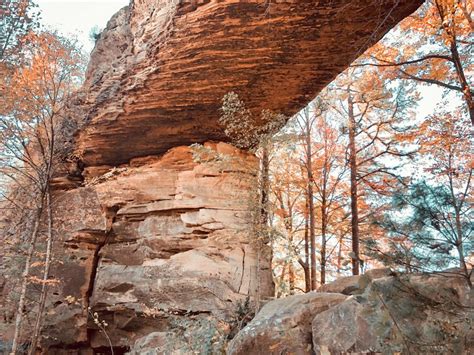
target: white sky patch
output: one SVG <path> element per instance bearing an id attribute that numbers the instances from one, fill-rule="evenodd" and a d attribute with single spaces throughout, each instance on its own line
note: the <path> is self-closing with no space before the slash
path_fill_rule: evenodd
<path id="1" fill-rule="evenodd" d="M 421 94 L 420 100 L 418 104 L 417 116 L 423 119 L 428 116 L 434 112 L 437 105 L 441 103 L 443 94 L 443 89 L 437 86 L 433 85 L 425 85 L 418 88 Z"/>
<path id="2" fill-rule="evenodd" d="M 93 41 L 89 37 L 89 33 L 94 26 L 104 29 L 108 21 L 119 9 L 129 4 L 129 0 L 97 0 L 93 1 L 89 0 L 35 0 L 41 11 L 41 23 L 48 28 L 55 30 L 66 36 L 75 36 L 84 47 L 85 52 L 90 53 L 94 45 Z"/>

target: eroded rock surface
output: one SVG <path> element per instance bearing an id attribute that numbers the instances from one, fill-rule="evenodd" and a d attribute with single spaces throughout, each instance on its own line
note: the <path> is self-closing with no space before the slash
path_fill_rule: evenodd
<path id="1" fill-rule="evenodd" d="M 291 116 L 316 96 L 318 92 L 397 23 L 416 9 L 423 0 L 302 0 L 296 1 L 236 0 L 216 1 L 140 0 L 121 10 L 111 19 L 93 51 L 83 92 L 72 106 L 71 115 L 86 124 L 79 133 L 76 152 L 87 165 L 118 165 L 136 157 L 163 153 L 172 147 L 210 140 L 227 141 L 223 128 L 218 124 L 219 110 L 223 96 L 230 91 L 236 92 L 253 112 L 268 109 Z"/>
<path id="2" fill-rule="evenodd" d="M 381 268 L 379 269 L 373 269 L 368 271 L 361 275 L 357 275 L 341 277 L 333 282 L 323 285 L 318 289 L 319 292 L 338 293 L 349 295 L 359 294 L 363 293 L 373 280 L 380 278 L 389 276 L 394 273 L 388 268 Z"/>
<path id="3" fill-rule="evenodd" d="M 312 354 L 312 348 L 311 322 L 317 314 L 326 310 L 346 300 L 347 296 L 340 294 L 321 293 L 311 292 L 306 294 L 292 296 L 272 301 L 266 304 L 252 321 L 241 331 L 236 336 L 229 345 L 227 354 Z"/>
<path id="4" fill-rule="evenodd" d="M 360 353 L 364 352 L 416 354 L 471 354 L 474 350 L 474 291 L 468 287 L 465 278 L 448 275 L 401 275 L 403 276 L 381 278 L 373 281 L 362 295 L 349 298 L 344 302 L 316 316 L 313 321 L 313 341 L 315 353 L 320 354 Z"/>
<path id="5" fill-rule="evenodd" d="M 465 278 L 451 274 L 432 275 L 407 275 L 374 277 L 360 294 L 351 296 L 334 293 L 313 293 L 281 299 L 269 302 L 245 328 L 230 343 L 229 350 L 230 354 L 311 354 L 322 355 L 375 353 L 380 354 L 472 354 L 474 350 L 474 292 L 467 284 Z"/>
<path id="6" fill-rule="evenodd" d="M 96 349 L 107 348 L 109 343 L 92 321 L 92 314 L 97 312 L 99 319 L 108 323 L 107 330 L 113 345 L 119 349 L 132 347 L 137 340 L 139 348 L 150 341 L 149 333 L 159 333 L 166 340 L 162 347 L 176 346 L 186 353 L 198 349 L 203 339 L 212 339 L 215 334 L 225 337 L 231 329 L 237 307 L 255 294 L 258 286 L 261 297 L 274 295 L 270 267 L 270 252 L 265 247 L 261 254 L 258 272 L 256 247 L 251 231 L 251 202 L 256 176 L 257 161 L 255 157 L 224 143 L 210 144 L 198 147 L 177 147 L 160 158 L 143 159 L 96 177 L 89 171 L 88 186 L 60 193 L 57 197 L 55 221 L 63 242 L 60 246 L 63 262 L 54 272 L 60 281 L 59 289 L 51 299 L 45 331 L 50 347 L 82 344 Z M 193 329 L 196 344 L 188 344 L 186 333 Z M 167 334 L 179 340 L 170 343 Z M 257 286 L 257 272 L 261 275 Z"/>

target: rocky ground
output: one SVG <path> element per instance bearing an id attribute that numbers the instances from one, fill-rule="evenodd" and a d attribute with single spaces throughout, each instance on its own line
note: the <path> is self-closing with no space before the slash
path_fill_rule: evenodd
<path id="1" fill-rule="evenodd" d="M 257 315 L 229 344 L 228 354 L 322 354 L 472 354 L 474 350 L 474 291 L 469 288 L 464 278 L 449 272 L 430 275 L 397 275 L 387 270 L 373 270 L 365 275 L 343 278 L 324 286 L 317 292 L 292 296 L 267 303 Z"/>

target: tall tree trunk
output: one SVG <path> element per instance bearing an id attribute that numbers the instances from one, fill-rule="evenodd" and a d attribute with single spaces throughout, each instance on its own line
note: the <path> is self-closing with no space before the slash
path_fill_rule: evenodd
<path id="1" fill-rule="evenodd" d="M 471 123 L 474 127 L 474 101 L 473 94 L 470 87 L 463 68 L 461 59 L 458 51 L 457 44 L 457 40 L 454 34 L 451 43 L 450 48 L 457 75 L 463 91 L 463 95 L 468 108 L 469 117 L 470 117 Z"/>
<path id="2" fill-rule="evenodd" d="M 305 289 L 306 293 L 311 291 L 311 277 L 309 265 L 310 260 L 309 237 L 309 215 L 308 211 L 309 207 L 308 206 L 309 202 L 308 200 L 308 196 L 306 196 L 306 205 L 305 222 L 304 239 L 305 261 L 305 265 L 303 266 L 305 278 Z"/>
<path id="3" fill-rule="evenodd" d="M 284 283 L 286 273 L 287 263 L 285 262 L 282 267 L 282 271 L 280 276 L 278 280 L 278 284 L 276 290 L 276 298 L 280 298 L 281 294 L 282 294 L 281 289 L 282 291 L 282 287 L 281 287 Z"/>
<path id="4" fill-rule="evenodd" d="M 461 212 L 457 206 L 455 206 L 456 233 L 457 235 L 456 246 L 458 254 L 460 267 L 464 276 L 466 277 L 468 285 L 472 288 L 472 283 L 470 279 L 470 273 L 467 266 L 464 255 L 463 232 L 461 222 Z"/>
<path id="5" fill-rule="evenodd" d="M 256 314 L 259 310 L 261 301 L 260 296 L 260 282 L 261 256 L 263 245 L 267 242 L 268 236 L 268 213 L 269 191 L 269 156 L 268 143 L 264 143 L 262 148 L 261 171 L 261 190 L 260 213 L 260 224 L 257 234 L 257 241 L 256 245 L 257 249 L 256 272 L 256 281 L 255 310 Z"/>
<path id="6" fill-rule="evenodd" d="M 311 251 L 310 255 L 311 261 L 311 290 L 315 290 L 317 287 L 317 277 L 316 254 L 315 226 L 314 196 L 313 185 L 312 158 L 312 146 L 310 117 L 307 117 L 306 122 L 306 160 L 307 178 L 308 202 L 309 224 L 309 228 Z"/>
<path id="7" fill-rule="evenodd" d="M 269 192 L 269 154 L 268 143 L 265 143 L 262 148 L 261 171 L 261 220 L 262 226 L 266 231 L 268 224 L 268 214 Z"/>
<path id="8" fill-rule="evenodd" d="M 342 238 L 343 240 L 342 235 L 339 240 L 338 250 L 337 263 L 337 274 L 339 274 L 341 273 L 342 265 Z"/>
<path id="9" fill-rule="evenodd" d="M 289 289 L 290 295 L 293 295 L 295 290 L 295 272 L 293 264 L 291 260 L 290 259 L 288 267 L 289 283 Z"/>
<path id="10" fill-rule="evenodd" d="M 456 239 L 455 244 L 458 254 L 460 268 L 463 274 L 466 278 L 468 284 L 472 289 L 472 283 L 470 277 L 471 273 L 468 269 L 465 259 L 464 252 L 464 246 L 463 242 L 464 236 L 461 220 L 461 216 L 462 206 L 465 201 L 466 196 L 461 197 L 458 199 L 455 191 L 453 178 L 454 178 L 453 173 L 455 170 L 452 165 L 453 161 L 453 155 L 450 151 L 448 158 L 448 168 L 450 172 L 448 176 L 449 182 L 450 193 L 452 201 L 452 206 L 455 212 L 455 227 Z M 472 174 L 470 174 L 467 182 L 466 192 L 468 192 L 468 188 L 470 184 L 471 180 Z"/>
<path id="11" fill-rule="evenodd" d="M 287 231 L 288 236 L 288 240 L 290 248 L 289 249 L 289 253 L 290 257 L 288 263 L 289 289 L 290 295 L 294 295 L 295 285 L 295 272 L 293 262 L 293 256 L 294 252 L 293 245 L 293 233 L 292 226 L 291 222 L 288 222 L 289 223 L 285 223 Z M 291 221 L 292 219 L 292 213 L 290 208 L 289 207 L 290 212 L 287 218 Z M 288 206 L 290 205 L 288 200 Z"/>
<path id="12" fill-rule="evenodd" d="M 454 11 L 451 7 L 438 0 L 436 0 L 435 3 L 444 31 L 448 35 L 450 42 L 450 48 L 451 56 L 462 91 L 465 100 L 467 105 L 471 123 L 474 127 L 474 103 L 473 92 L 466 77 L 462 62 L 458 49 L 458 44 L 456 32 L 456 26 L 449 19 L 449 12 Z M 462 4 L 458 3 L 459 4 L 450 4 L 453 6 L 458 6 L 463 12 L 471 27 L 472 27 L 472 19 L 467 12 L 467 10 Z"/>
<path id="13" fill-rule="evenodd" d="M 321 203 L 321 238 L 322 236 L 320 270 L 321 270 L 320 281 L 321 285 L 324 285 L 326 282 L 326 259 L 327 239 L 326 235 L 327 231 L 327 221 L 326 200 L 324 196 Z"/>
<path id="14" fill-rule="evenodd" d="M 39 228 L 43 211 L 44 203 L 44 193 L 41 193 L 40 198 L 39 205 L 37 208 L 34 218 L 35 218 L 34 223 L 33 229 L 30 238 L 30 242 L 22 276 L 22 285 L 20 293 L 20 297 L 17 309 L 14 334 L 11 351 L 10 355 L 16 355 L 18 348 L 19 339 L 22 325 L 23 317 L 23 311 L 25 306 L 27 286 L 28 286 L 28 279 L 30 271 L 31 263 L 35 249 L 37 239 L 39 232 Z"/>
<path id="15" fill-rule="evenodd" d="M 354 108 L 350 89 L 348 89 L 348 104 L 349 126 L 349 154 L 350 176 L 350 186 L 351 208 L 351 221 L 352 243 L 352 271 L 353 275 L 359 275 L 360 269 L 359 242 L 359 227 L 358 204 L 358 195 L 357 172 L 357 154 L 355 138 L 356 138 L 356 123 L 354 113 Z"/>
<path id="16" fill-rule="evenodd" d="M 44 311 L 46 301 L 47 291 L 48 286 L 47 283 L 49 276 L 50 269 L 52 257 L 53 234 L 52 229 L 52 219 L 51 196 L 51 192 L 49 186 L 46 193 L 47 222 L 48 226 L 47 237 L 47 242 L 45 262 L 43 273 L 43 280 L 40 299 L 38 308 L 38 312 L 35 324 L 33 335 L 31 340 L 31 344 L 29 352 L 30 355 L 34 355 L 36 352 L 36 348 L 41 330 Z"/>

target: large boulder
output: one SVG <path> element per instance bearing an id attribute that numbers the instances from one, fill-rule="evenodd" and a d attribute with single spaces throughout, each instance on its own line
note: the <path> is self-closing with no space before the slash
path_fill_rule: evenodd
<path id="1" fill-rule="evenodd" d="M 349 296 L 336 293 L 321 293 L 313 292 L 272 301 L 266 304 L 253 320 L 230 342 L 228 354 L 316 354 L 324 355 L 373 353 L 390 354 L 472 354 L 474 350 L 474 292 L 467 284 L 465 278 L 455 274 L 381 276 L 382 271 L 375 271 L 371 273 L 374 278 L 360 294 Z"/>
<path id="2" fill-rule="evenodd" d="M 379 269 L 373 269 L 368 271 L 361 275 L 355 275 L 351 276 L 341 277 L 330 283 L 325 284 L 318 288 L 318 292 L 341 293 L 347 295 L 359 294 L 364 292 L 367 287 L 373 280 L 384 277 L 392 275 L 394 273 L 388 268 L 381 268 Z"/>
<path id="3" fill-rule="evenodd" d="M 474 352 L 474 291 L 468 287 L 465 279 L 458 276 L 434 275 L 403 275 L 403 276 L 381 278 L 373 281 L 362 295 L 354 296 L 326 311 L 318 314 L 312 321 L 314 352 L 318 354 L 361 353 L 373 352 L 386 354 L 391 353 L 422 354 L 468 354 Z"/>
<path id="4" fill-rule="evenodd" d="M 340 294 L 311 292 L 303 295 L 296 295 L 272 301 L 266 304 L 252 321 L 230 342 L 227 353 L 231 355 L 262 354 L 312 354 L 312 346 L 311 323 L 316 315 L 346 300 L 347 296 Z"/>

